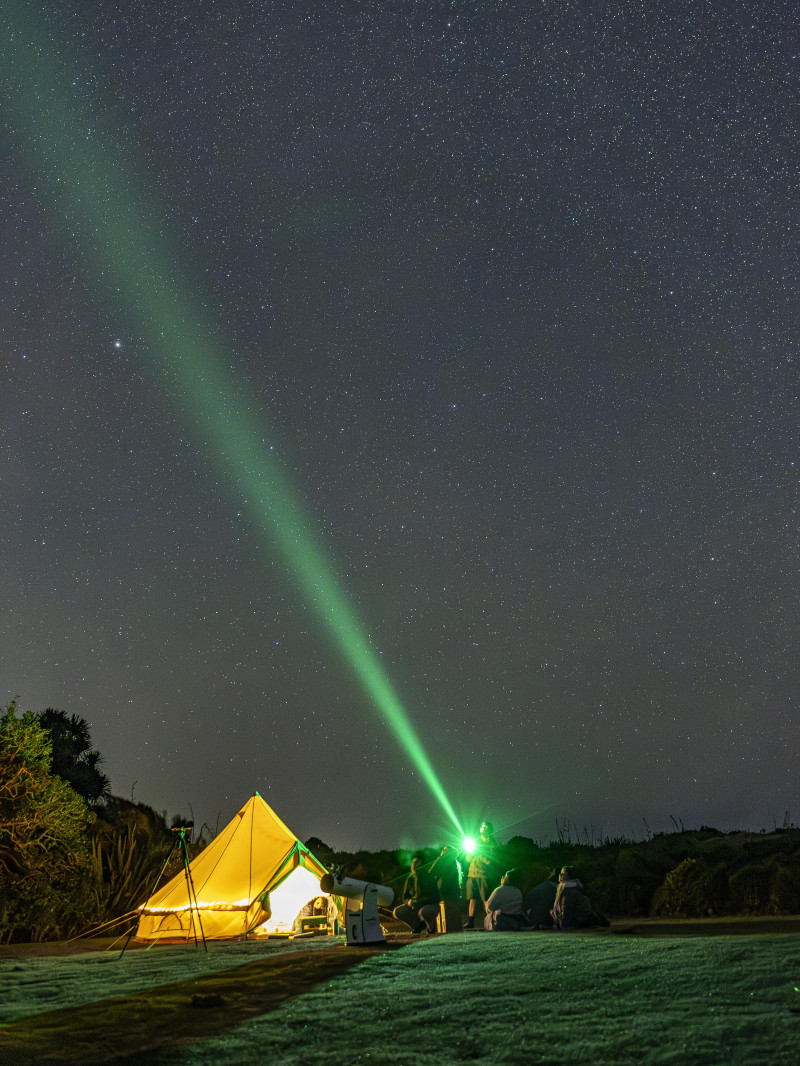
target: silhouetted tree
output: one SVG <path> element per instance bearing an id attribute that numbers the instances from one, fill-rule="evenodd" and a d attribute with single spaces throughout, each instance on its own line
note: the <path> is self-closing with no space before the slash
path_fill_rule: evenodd
<path id="1" fill-rule="evenodd" d="M 332 848 L 319 838 L 314 836 L 305 841 L 305 846 L 324 866 L 332 866 L 335 862 L 335 854 Z"/>
<path id="2" fill-rule="evenodd" d="M 87 825 L 93 817 L 82 798 L 63 780 L 50 774 L 51 752 L 49 734 L 30 711 L 18 718 L 13 701 L 0 717 L 0 938 L 5 939 L 18 934 L 35 941 L 65 931 L 84 921 L 93 880 L 88 854 Z"/>
<path id="3" fill-rule="evenodd" d="M 74 715 L 68 716 L 64 711 L 49 708 L 37 715 L 40 725 L 49 733 L 52 749 L 51 773 L 65 781 L 92 806 L 104 805 L 110 795 L 110 780 L 100 767 L 103 758 L 98 751 L 93 749 L 89 726 L 85 719 Z"/>

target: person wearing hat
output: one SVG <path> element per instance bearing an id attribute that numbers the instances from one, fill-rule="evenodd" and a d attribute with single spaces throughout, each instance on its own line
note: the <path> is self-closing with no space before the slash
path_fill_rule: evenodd
<path id="1" fill-rule="evenodd" d="M 481 900 L 485 910 L 490 891 L 490 881 L 494 864 L 497 845 L 493 835 L 493 825 L 485 821 L 479 826 L 480 839 L 473 853 L 469 857 L 469 865 L 467 879 L 466 897 L 468 902 L 468 917 L 464 928 L 474 928 L 477 901 Z"/>

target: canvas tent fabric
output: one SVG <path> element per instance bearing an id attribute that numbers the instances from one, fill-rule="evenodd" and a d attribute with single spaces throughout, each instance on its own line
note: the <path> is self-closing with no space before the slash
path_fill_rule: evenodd
<path id="1" fill-rule="evenodd" d="M 287 929 L 306 900 L 320 894 L 319 880 L 327 871 L 286 826 L 257 792 L 202 852 L 188 866 L 197 907 L 192 899 L 186 872 L 182 870 L 162 887 L 158 888 L 141 907 L 136 939 L 143 942 L 194 938 L 217 939 L 237 938 L 263 928 L 266 921 Z"/>

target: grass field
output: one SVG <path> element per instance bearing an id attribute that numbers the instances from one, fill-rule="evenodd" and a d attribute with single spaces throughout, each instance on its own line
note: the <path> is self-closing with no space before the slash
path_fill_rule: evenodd
<path id="1" fill-rule="evenodd" d="M 763 1064 L 797 1066 L 800 1056 L 800 935 L 645 936 L 613 931 L 611 935 L 526 933 L 465 933 L 392 945 L 368 956 L 329 940 L 237 945 L 211 944 L 209 954 L 187 947 L 132 952 L 119 961 L 96 951 L 73 958 L 7 958 L 0 961 L 0 997 L 5 1025 L 0 1031 L 0 1059 L 4 1064 L 83 1061 L 227 1066 L 267 1062 L 290 1066 L 347 1066 L 358 1063 L 416 1066 L 453 1063 L 698 1064 Z"/>

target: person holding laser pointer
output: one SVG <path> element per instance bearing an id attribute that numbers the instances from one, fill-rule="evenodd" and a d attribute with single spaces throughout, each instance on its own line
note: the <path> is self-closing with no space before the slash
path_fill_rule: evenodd
<path id="1" fill-rule="evenodd" d="M 475 928 L 475 912 L 478 898 L 486 911 L 486 902 L 493 887 L 490 883 L 493 876 L 493 870 L 497 845 L 493 835 L 493 825 L 485 820 L 479 827 L 480 838 L 477 843 L 470 840 L 464 840 L 465 853 L 469 861 L 466 894 L 468 905 L 468 917 L 464 927 L 470 929 Z"/>

